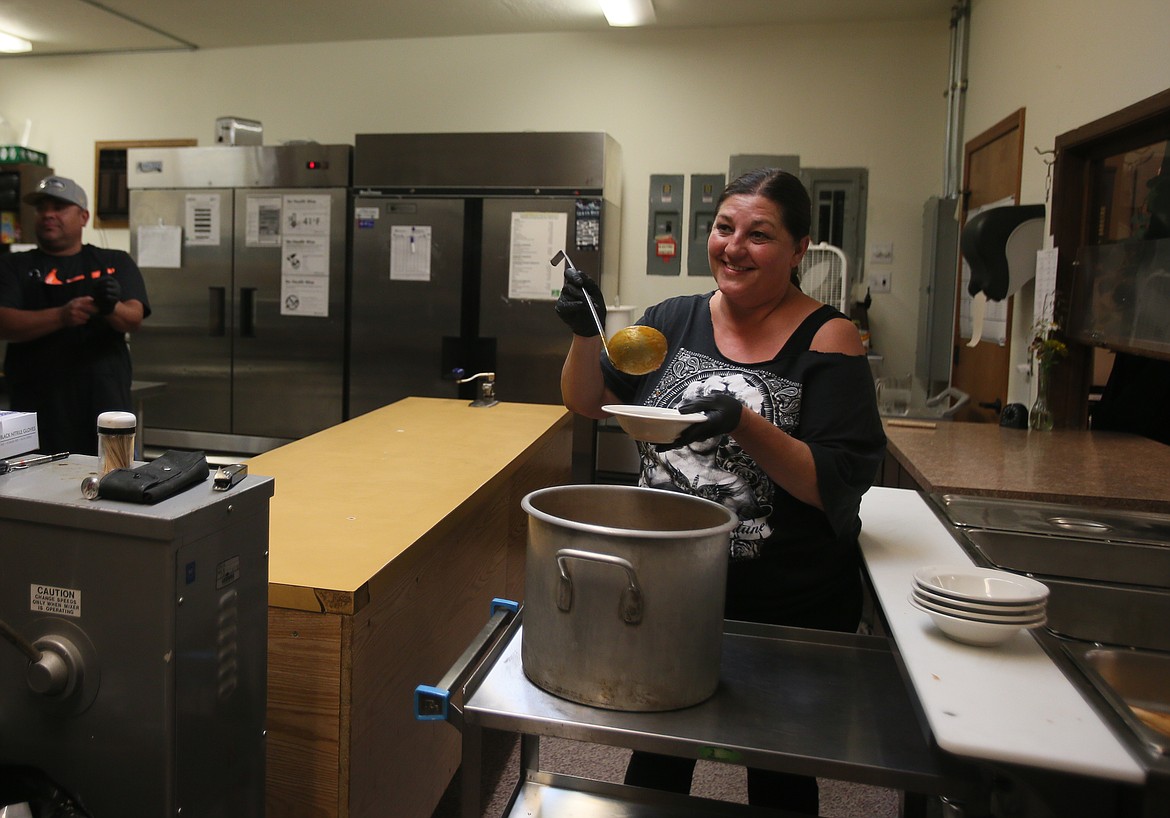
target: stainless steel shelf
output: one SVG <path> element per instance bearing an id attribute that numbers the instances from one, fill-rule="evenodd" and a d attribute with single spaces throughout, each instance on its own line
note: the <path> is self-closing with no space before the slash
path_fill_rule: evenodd
<path id="1" fill-rule="evenodd" d="M 503 818 L 550 818 L 554 816 L 572 816 L 576 818 L 710 818 L 714 815 L 724 818 L 751 818 L 759 815 L 759 810 L 743 805 L 670 793 L 651 791 L 575 777 L 546 773 L 536 773 L 519 783 L 513 800 Z M 770 810 L 769 815 L 779 817 L 781 813 Z"/>
<path id="2" fill-rule="evenodd" d="M 888 642 L 880 637 L 726 622 L 719 688 L 713 697 L 691 708 L 659 713 L 612 711 L 569 702 L 547 693 L 524 677 L 521 656 L 522 628 L 517 620 L 496 650 L 464 688 L 462 713 L 465 815 L 478 815 L 478 783 L 480 729 L 515 731 L 527 736 L 550 736 L 692 758 L 712 760 L 901 789 L 912 793 L 962 795 L 975 791 L 979 777 L 970 768 L 936 748 L 921 724 Z M 587 801 L 586 796 L 563 794 L 552 778 L 534 789 L 542 774 L 528 757 L 523 760 L 531 768 L 522 776 L 515 800 L 566 798 Z M 644 799 L 646 791 L 609 784 L 600 795 L 593 789 L 588 798 Z M 630 806 L 627 812 L 609 810 L 595 814 L 641 816 L 658 814 Z M 512 811 L 512 815 L 532 816 L 547 813 Z"/>

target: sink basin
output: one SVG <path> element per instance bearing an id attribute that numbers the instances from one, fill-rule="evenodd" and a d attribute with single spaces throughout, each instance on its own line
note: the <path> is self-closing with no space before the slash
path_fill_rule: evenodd
<path id="1" fill-rule="evenodd" d="M 1170 629 L 1165 624 L 1170 621 L 1170 592 L 1163 590 L 1077 581 L 1037 576 L 1050 590 L 1047 607 L 1047 630 L 1078 640 L 1161 651 L 1170 651 Z"/>
<path id="2" fill-rule="evenodd" d="M 1065 646 L 1067 650 L 1101 694 L 1111 701 L 1116 711 L 1147 744 L 1163 755 L 1170 755 L 1170 654 L 1091 646 Z"/>
<path id="3" fill-rule="evenodd" d="M 1141 543 L 1087 539 L 1068 536 L 1054 536 L 995 530 L 965 529 L 960 533 L 988 562 L 999 568 L 1051 576 L 1158 587 L 1170 589 L 1170 547 Z"/>
<path id="4" fill-rule="evenodd" d="M 1029 575 L 1049 586 L 1048 630 L 1073 639 L 1170 652 L 1170 569 L 1170 515 L 1079 508 L 1064 505 L 958 495 L 935 495 L 930 498 L 948 520 L 954 536 L 976 563 Z"/>
<path id="5" fill-rule="evenodd" d="M 1066 671 L 1093 688 L 1148 752 L 1170 757 L 1170 627 L 1170 515 L 1102 509 L 962 495 L 932 495 L 930 499 L 954 536 L 975 563 L 1029 575 L 1048 586 L 1047 627 L 1036 631 L 1036 638 L 1050 651 L 1063 652 L 1072 665 Z"/>
<path id="6" fill-rule="evenodd" d="M 943 494 L 931 496 L 932 500 L 955 526 L 1040 534 L 1067 535 L 1090 539 L 1113 540 L 1160 545 L 1170 544 L 1170 515 L 1131 511 L 964 495 Z"/>

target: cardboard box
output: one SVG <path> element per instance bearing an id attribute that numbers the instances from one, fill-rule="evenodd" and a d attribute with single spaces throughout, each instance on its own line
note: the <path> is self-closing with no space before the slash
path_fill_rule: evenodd
<path id="1" fill-rule="evenodd" d="M 0 411 L 0 458 L 8 458 L 34 451 L 39 448 L 39 440 L 36 414 L 10 411 Z"/>

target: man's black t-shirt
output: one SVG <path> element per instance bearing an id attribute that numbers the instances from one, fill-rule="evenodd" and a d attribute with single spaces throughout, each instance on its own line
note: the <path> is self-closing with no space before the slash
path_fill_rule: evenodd
<path id="1" fill-rule="evenodd" d="M 29 342 L 8 342 L 4 372 L 13 410 L 37 412 L 41 451 L 96 454 L 96 418 L 103 410 L 133 411 L 130 394 L 131 362 L 124 335 L 111 328 L 104 316 L 95 316 L 83 326 L 65 328 Z M 86 245 L 74 256 L 53 256 L 37 250 L 0 256 L 0 306 L 24 310 L 37 310 L 62 306 L 74 298 L 91 294 L 96 280 L 111 275 L 120 283 L 122 300 L 139 300 L 144 306 L 144 317 L 151 313 L 142 276 L 131 256 L 125 252 Z"/>

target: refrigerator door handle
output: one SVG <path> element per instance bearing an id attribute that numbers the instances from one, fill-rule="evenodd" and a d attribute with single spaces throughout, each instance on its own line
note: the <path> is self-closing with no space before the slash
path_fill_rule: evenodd
<path id="1" fill-rule="evenodd" d="M 257 287 L 240 288 L 241 307 L 240 312 L 240 337 L 255 338 L 256 317 L 255 313 L 256 305 L 256 297 Z"/>
<path id="2" fill-rule="evenodd" d="M 209 287 L 209 304 L 208 335 L 212 337 L 223 337 L 226 332 L 226 289 L 222 287 Z"/>

